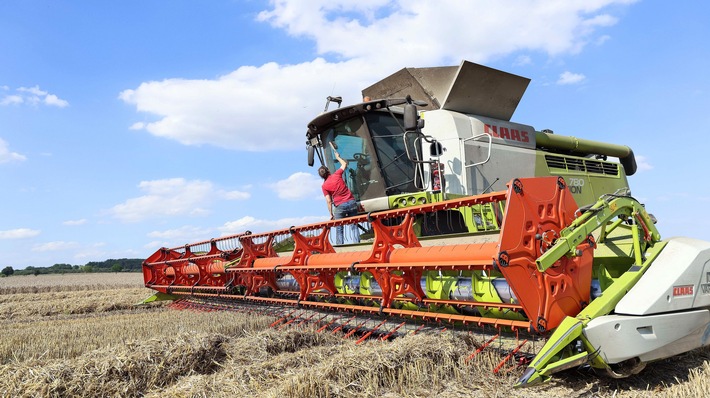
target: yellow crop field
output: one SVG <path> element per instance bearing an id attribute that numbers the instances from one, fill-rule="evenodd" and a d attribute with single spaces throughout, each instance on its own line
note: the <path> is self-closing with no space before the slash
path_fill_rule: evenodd
<path id="1" fill-rule="evenodd" d="M 243 396 L 276 397 L 544 397 L 552 396 L 637 397 L 655 396 L 680 397 L 710 396 L 710 351 L 698 351 L 651 365 L 635 378 L 616 380 L 597 376 L 584 368 L 563 372 L 550 384 L 519 391 L 510 387 L 524 369 L 517 368 L 501 375 L 494 375 L 491 370 L 500 359 L 494 351 L 486 350 L 469 363 L 465 361 L 479 344 L 473 335 L 446 333 L 412 335 L 389 342 L 368 341 L 361 345 L 337 335 L 318 333 L 312 327 L 270 328 L 272 317 L 229 311 L 200 312 L 173 309 L 163 303 L 135 306 L 152 292 L 143 288 L 141 274 L 74 274 L 0 278 L 0 397 L 239 397 Z"/>

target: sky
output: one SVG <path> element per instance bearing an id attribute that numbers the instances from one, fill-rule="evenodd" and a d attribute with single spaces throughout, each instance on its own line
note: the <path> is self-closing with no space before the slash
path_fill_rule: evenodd
<path id="1" fill-rule="evenodd" d="M 169 1 L 9 0 L 0 2 L 0 267 L 50 266 L 56 263 L 82 264 L 113 258 L 145 258 L 158 249 L 249 230 L 262 231 L 328 219 L 316 170 L 307 166 L 305 144 L 306 124 L 322 111 L 327 95 L 342 96 L 345 104 L 360 102 L 360 90 L 404 67 L 457 65 L 465 59 L 533 79 L 511 120 L 561 134 L 631 146 L 636 155 L 640 170 L 628 179 L 633 193 L 657 219 L 662 237 L 681 236 L 710 240 L 710 188 L 706 178 L 710 133 L 710 3 L 703 1 L 563 0 L 533 1 L 316 0 L 302 1 L 173 0 Z"/>

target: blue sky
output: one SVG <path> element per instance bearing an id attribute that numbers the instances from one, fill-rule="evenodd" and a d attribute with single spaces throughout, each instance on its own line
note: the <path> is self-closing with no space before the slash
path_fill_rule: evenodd
<path id="1" fill-rule="evenodd" d="M 466 59 L 533 79 L 512 120 L 565 135 L 629 145 L 637 155 L 641 170 L 629 179 L 633 192 L 659 220 L 658 227 L 664 237 L 683 235 L 710 241 L 710 189 L 705 177 L 710 125 L 710 4 L 700 1 L 675 2 L 612 0 L 568 1 L 305 1 L 122 1 L 118 2 L 26 0 L 0 2 L 0 237 L 1 267 L 49 266 L 55 263 L 83 264 L 110 258 L 144 258 L 161 246 L 173 246 L 249 229 L 265 230 L 328 218 L 315 170 L 306 166 L 305 125 L 322 110 L 327 95 L 342 95 L 346 104 L 359 101 L 361 89 L 404 67 L 455 65 Z"/>

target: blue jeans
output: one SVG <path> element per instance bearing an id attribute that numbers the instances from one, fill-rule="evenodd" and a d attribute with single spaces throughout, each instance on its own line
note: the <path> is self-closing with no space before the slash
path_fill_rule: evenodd
<path id="1" fill-rule="evenodd" d="M 356 200 L 351 200 L 334 207 L 334 218 L 339 219 L 343 218 L 357 215 L 358 206 Z M 344 234 L 344 226 L 336 226 L 336 245 L 342 245 L 344 241 L 343 232 Z M 353 233 L 353 239 L 354 243 L 360 243 L 360 235 L 359 230 L 357 224 L 352 224 L 350 227 Z"/>

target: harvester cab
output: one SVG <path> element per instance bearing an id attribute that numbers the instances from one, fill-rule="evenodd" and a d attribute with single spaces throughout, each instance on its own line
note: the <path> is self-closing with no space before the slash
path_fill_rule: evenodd
<path id="1" fill-rule="evenodd" d="M 509 121 L 529 84 L 529 79 L 469 62 L 464 60 L 459 66 L 427 68 L 405 68 L 361 91 L 366 102 L 340 108 L 319 115 L 308 125 L 307 144 L 310 153 L 317 152 L 322 164 L 333 168 L 335 162 L 328 145 L 333 142 L 350 162 L 346 176 L 346 182 L 365 212 L 399 208 L 505 189 L 505 184 L 513 178 L 528 177 L 563 176 L 579 205 L 593 204 L 602 194 L 628 189 L 627 176 L 637 171 L 634 155 L 630 147 L 558 135 L 549 130 L 537 131 L 531 126 Z M 479 215 L 448 214 L 449 224 L 460 225 L 460 232 L 476 232 L 487 227 Z M 620 158 L 621 164 L 608 161 L 608 157 Z"/>
<path id="2" fill-rule="evenodd" d="M 641 371 L 647 363 L 710 344 L 710 243 L 688 238 L 661 239 L 653 218 L 629 193 L 627 177 L 637 171 L 634 155 L 629 147 L 558 135 L 510 120 L 530 80 L 465 61 L 459 67 L 405 68 L 362 92 L 368 101 L 340 107 L 340 97 L 329 98 L 324 112 L 307 125 L 308 160 L 334 167 L 333 146 L 349 163 L 345 181 L 363 207 L 362 215 L 256 233 L 246 232 L 158 250 L 143 262 L 144 284 L 165 297 L 187 299 L 191 305 L 241 307 L 251 311 L 274 311 L 279 327 L 310 322 L 323 330 L 386 340 L 407 333 L 404 325 L 420 322 L 416 331 L 433 322 L 483 335 L 479 351 L 494 343 L 505 353 L 495 372 L 511 361 L 528 366 L 516 385 L 525 386 L 549 380 L 553 373 L 576 366 L 590 366 L 613 377 L 626 377 Z M 357 225 L 369 233 L 359 244 L 332 245 L 329 236 L 332 227 Z M 547 339 L 539 352 L 530 341 Z M 338 102 L 338 109 L 326 110 L 331 102 Z"/>

